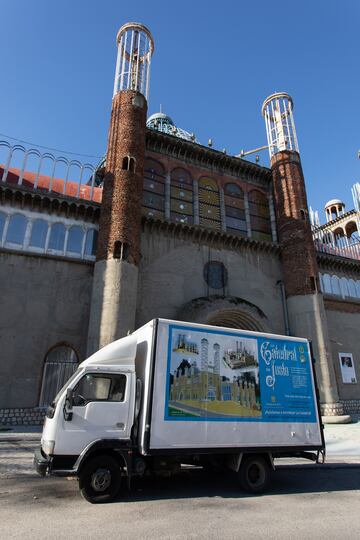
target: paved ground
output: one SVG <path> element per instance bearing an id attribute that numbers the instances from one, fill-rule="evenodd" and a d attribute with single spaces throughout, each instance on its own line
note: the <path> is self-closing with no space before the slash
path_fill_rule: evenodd
<path id="1" fill-rule="evenodd" d="M 350 539 L 359 538 L 360 532 L 360 423 L 343 426 L 326 426 L 326 435 L 330 465 L 318 466 L 306 461 L 300 465 L 283 465 L 275 472 L 271 492 L 262 496 L 250 496 L 240 491 L 235 478 L 229 474 L 209 474 L 197 469 L 185 471 L 173 478 L 138 480 L 130 493 L 124 490 L 118 501 L 105 505 L 91 505 L 80 497 L 76 480 L 37 477 L 32 468 L 32 455 L 39 438 L 40 433 L 0 433 L 0 537 L 6 539 L 61 539 L 76 538 L 89 540 L 97 538 L 115 539 L 240 539 L 245 537 L 255 539 Z"/>

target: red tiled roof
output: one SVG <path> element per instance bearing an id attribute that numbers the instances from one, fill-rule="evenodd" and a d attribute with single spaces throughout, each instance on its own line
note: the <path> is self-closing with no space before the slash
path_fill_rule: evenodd
<path id="1" fill-rule="evenodd" d="M 71 197 L 78 198 L 101 203 L 102 195 L 102 189 L 98 187 L 93 187 L 93 193 L 91 199 L 91 186 L 85 184 L 81 184 L 79 189 L 79 183 L 72 181 L 67 181 L 64 194 L 64 190 L 65 180 L 53 177 L 51 189 L 51 193 L 59 194 Z M 44 175 L 39 175 L 37 185 L 35 191 L 49 192 L 51 177 Z M 37 174 L 29 171 L 24 171 L 22 183 L 23 186 L 34 189 L 34 185 L 36 180 Z M 16 185 L 18 184 L 21 172 L 20 169 L 14 168 L 9 168 L 6 183 Z M 4 166 L 0 164 L 0 182 L 4 173 Z"/>

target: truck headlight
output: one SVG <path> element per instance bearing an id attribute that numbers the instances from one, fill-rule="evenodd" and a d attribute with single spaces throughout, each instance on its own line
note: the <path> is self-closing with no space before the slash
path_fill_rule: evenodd
<path id="1" fill-rule="evenodd" d="M 46 440 L 42 440 L 41 444 L 43 452 L 47 455 L 49 455 L 53 454 L 55 445 L 55 441 L 53 440 L 48 440 L 44 439 Z"/>

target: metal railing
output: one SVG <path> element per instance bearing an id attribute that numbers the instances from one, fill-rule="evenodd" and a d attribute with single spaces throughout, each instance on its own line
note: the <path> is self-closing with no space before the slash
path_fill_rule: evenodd
<path id="1" fill-rule="evenodd" d="M 315 248 L 317 252 L 325 253 L 342 257 L 358 260 L 360 260 L 360 243 L 350 243 L 346 246 L 339 246 L 332 244 L 328 243 L 324 243 L 317 239 L 314 239 Z"/>
<path id="2" fill-rule="evenodd" d="M 7 184 L 27 187 L 35 191 L 52 193 L 74 198 L 97 202 L 101 202 L 102 189 L 96 185 L 96 166 L 90 163 L 82 163 L 76 159 L 69 159 L 63 156 L 57 156 L 48 152 L 42 153 L 37 149 L 33 148 L 27 149 L 19 144 L 11 145 L 8 141 L 0 140 L 0 184 Z"/>

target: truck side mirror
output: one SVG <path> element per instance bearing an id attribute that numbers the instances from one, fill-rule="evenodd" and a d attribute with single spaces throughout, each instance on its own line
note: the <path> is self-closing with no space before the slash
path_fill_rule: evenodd
<path id="1" fill-rule="evenodd" d="M 67 421 L 71 421 L 73 415 L 72 411 L 73 403 L 73 390 L 70 388 L 68 388 L 66 394 L 65 402 L 64 405 L 63 410 L 64 420 Z"/>

